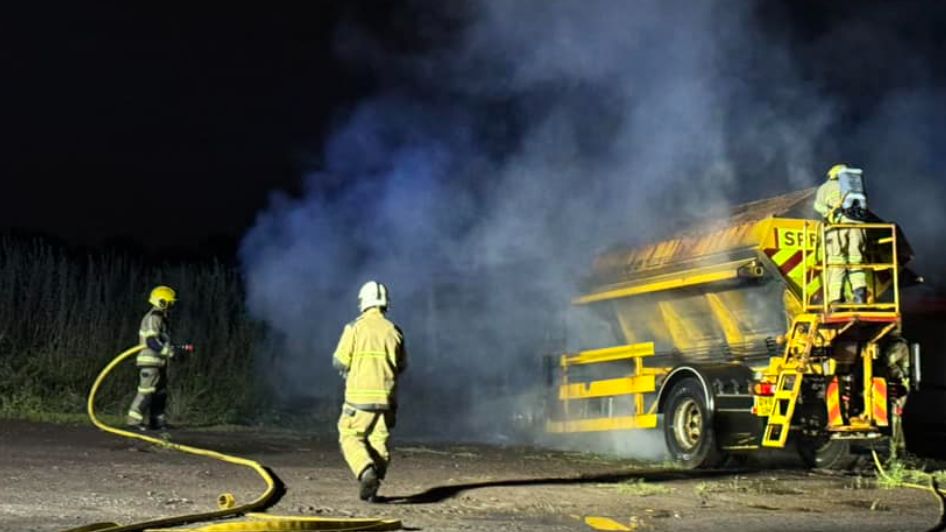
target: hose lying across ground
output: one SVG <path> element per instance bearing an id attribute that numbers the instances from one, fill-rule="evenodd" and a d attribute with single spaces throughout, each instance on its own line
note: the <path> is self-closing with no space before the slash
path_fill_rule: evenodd
<path id="1" fill-rule="evenodd" d="M 170 442 L 166 440 L 113 427 L 99 420 L 95 413 L 94 405 L 95 397 L 101 385 L 110 372 L 118 365 L 141 350 L 144 346 L 136 346 L 118 355 L 98 375 L 89 393 L 87 405 L 88 414 L 93 424 L 100 429 L 118 436 L 143 441 L 169 450 L 210 458 L 231 464 L 250 468 L 262 478 L 266 485 L 266 490 L 254 500 L 238 506 L 232 494 L 223 492 L 218 498 L 219 510 L 161 518 L 143 522 L 125 525 L 109 522 L 97 523 L 73 529 L 66 532 L 116 532 L 156 530 L 187 524 L 243 516 L 253 519 L 249 521 L 219 523 L 187 530 L 213 532 L 257 532 L 297 530 L 345 531 L 366 530 L 401 530 L 401 521 L 391 519 L 357 518 L 333 518 L 294 516 L 277 516 L 252 512 L 265 510 L 278 502 L 283 490 L 281 482 L 268 468 L 254 461 L 209 450 Z"/>
<path id="2" fill-rule="evenodd" d="M 940 522 L 927 532 L 942 531 L 946 530 L 946 491 L 940 489 L 935 477 L 931 474 L 925 474 L 928 476 L 929 484 L 925 485 L 915 483 L 899 481 L 892 478 L 888 475 L 882 464 L 877 452 L 872 450 L 872 455 L 875 467 L 878 477 L 886 481 L 892 486 L 916 489 L 930 492 L 936 497 L 940 507 Z"/>

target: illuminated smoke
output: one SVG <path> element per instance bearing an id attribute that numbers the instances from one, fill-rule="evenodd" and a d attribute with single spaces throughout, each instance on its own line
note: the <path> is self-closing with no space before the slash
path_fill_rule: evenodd
<path id="1" fill-rule="evenodd" d="M 944 157 L 931 137 L 946 113 L 939 93 L 902 91 L 884 98 L 870 119 L 844 125 L 837 100 L 803 77 L 786 39 L 763 28 L 751 4 L 703 2 L 567 2 L 495 0 L 440 8 L 430 5 L 409 7 L 404 18 L 417 20 L 418 45 L 408 52 L 392 50 L 355 23 L 338 29 L 338 52 L 355 68 L 375 72 L 383 90 L 346 113 L 321 152 L 324 163 L 305 177 L 306 191 L 299 199 L 277 194 L 241 245 L 251 311 L 269 325 L 275 340 L 266 363 L 282 399 L 321 401 L 333 412 L 340 384 L 329 360 L 342 325 L 355 316 L 358 285 L 371 278 L 388 283 L 393 297 L 392 316 L 405 330 L 412 364 L 402 389 L 400 431 L 407 435 L 506 441 L 520 436 L 506 421 L 528 419 L 542 388 L 542 357 L 574 344 L 582 331 L 562 332 L 563 314 L 596 252 L 615 243 L 639 243 L 679 227 L 683 220 L 725 210 L 728 205 L 814 185 L 837 159 L 866 168 L 880 214 L 898 218 L 915 235 L 914 246 L 929 246 L 944 223 L 944 185 L 933 182 Z M 843 42 L 846 34 L 824 36 L 825 42 Z M 458 28 L 450 33 L 438 28 L 447 21 Z M 928 266 L 943 267 L 942 259 L 925 260 Z"/>

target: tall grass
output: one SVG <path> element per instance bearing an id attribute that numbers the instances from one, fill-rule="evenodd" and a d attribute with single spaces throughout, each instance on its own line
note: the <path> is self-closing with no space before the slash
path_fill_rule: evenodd
<path id="1" fill-rule="evenodd" d="M 198 351 L 169 365 L 169 413 L 172 419 L 185 423 L 233 423 L 251 415 L 259 405 L 261 385 L 253 379 L 253 348 L 263 331 L 247 317 L 239 274 L 232 268 L 216 262 L 155 265 L 119 252 L 75 253 L 41 239 L 0 237 L 0 417 L 43 417 L 47 415 L 80 414 L 84 409 L 86 393 L 98 372 L 119 352 L 136 344 L 140 320 L 149 307 L 147 299 L 151 287 L 164 283 L 177 289 L 179 300 L 170 318 L 174 343 L 194 342 Z M 136 374 L 132 360 L 118 369 L 100 393 L 99 406 L 105 413 L 122 414 L 135 393 Z"/>

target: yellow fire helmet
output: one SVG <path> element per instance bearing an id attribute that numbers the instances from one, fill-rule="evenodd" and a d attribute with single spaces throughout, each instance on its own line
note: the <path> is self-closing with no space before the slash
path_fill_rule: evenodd
<path id="1" fill-rule="evenodd" d="M 149 297 L 149 301 L 152 306 L 162 309 L 166 309 L 176 302 L 176 293 L 171 287 L 161 285 L 154 288 L 151 292 Z"/>
<path id="2" fill-rule="evenodd" d="M 838 179 L 839 174 L 847 170 L 848 169 L 847 165 L 843 164 L 836 164 L 829 169 L 827 173 L 828 180 Z"/>

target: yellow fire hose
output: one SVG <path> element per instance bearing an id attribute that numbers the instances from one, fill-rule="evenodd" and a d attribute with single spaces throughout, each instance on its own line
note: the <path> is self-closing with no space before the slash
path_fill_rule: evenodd
<path id="1" fill-rule="evenodd" d="M 392 519 L 360 518 L 335 518 L 292 516 L 277 516 L 261 513 L 253 513 L 254 510 L 264 510 L 276 503 L 281 485 L 270 471 L 258 462 L 205 449 L 173 443 L 166 440 L 115 428 L 104 423 L 96 416 L 94 406 L 95 397 L 103 381 L 116 366 L 141 350 L 144 346 L 136 346 L 118 355 L 99 373 L 88 395 L 87 411 L 92 423 L 101 430 L 123 437 L 142 441 L 164 448 L 184 453 L 206 457 L 251 469 L 261 477 L 266 485 L 266 490 L 254 500 L 237 506 L 234 496 L 227 492 L 218 497 L 219 510 L 156 519 L 144 522 L 125 525 L 110 522 L 98 523 L 72 529 L 65 532 L 114 532 L 171 530 L 166 528 L 181 525 L 242 516 L 250 517 L 251 521 L 219 523 L 191 529 L 172 529 L 208 532 L 254 532 L 319 530 L 323 531 L 390 530 L 401 530 L 401 521 Z"/>
<path id="2" fill-rule="evenodd" d="M 924 473 L 930 481 L 930 485 L 925 485 L 908 482 L 896 481 L 889 476 L 884 468 L 876 451 L 871 451 L 874 463 L 878 476 L 887 481 L 892 485 L 899 487 L 912 488 L 931 492 L 939 499 L 946 495 L 946 491 L 939 489 L 935 482 L 935 478 L 930 473 Z"/>

